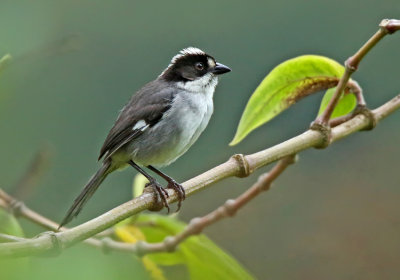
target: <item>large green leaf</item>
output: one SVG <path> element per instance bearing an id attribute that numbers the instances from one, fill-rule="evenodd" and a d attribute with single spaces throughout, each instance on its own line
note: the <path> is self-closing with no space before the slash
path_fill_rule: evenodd
<path id="1" fill-rule="evenodd" d="M 300 99 L 314 92 L 330 88 L 336 86 L 339 79 L 344 72 L 344 67 L 337 62 L 326 57 L 314 55 L 304 55 L 285 61 L 273 69 L 260 84 L 252 95 L 246 106 L 245 110 L 242 116 L 235 136 L 230 145 L 235 145 L 245 138 L 250 132 L 273 118 Z"/>
<path id="2" fill-rule="evenodd" d="M 167 266 L 182 265 L 186 266 L 191 280 L 206 279 L 254 279 L 238 262 L 216 245 L 204 235 L 202 234 L 197 236 L 192 236 L 181 243 L 176 251 L 171 253 L 158 253 L 146 256 L 158 265 Z M 178 234 L 185 228 L 186 224 L 170 216 L 164 216 L 156 214 L 142 214 L 134 221 L 137 226 L 141 224 L 140 229 L 144 235 L 147 242 L 161 242 L 165 237 Z M 142 226 L 147 224 L 149 226 Z"/>

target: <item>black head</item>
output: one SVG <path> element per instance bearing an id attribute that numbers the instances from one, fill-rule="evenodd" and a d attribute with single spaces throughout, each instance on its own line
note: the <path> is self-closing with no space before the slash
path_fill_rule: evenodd
<path id="1" fill-rule="evenodd" d="M 182 82 L 193 81 L 202 77 L 207 74 L 220 75 L 231 71 L 231 69 L 224 65 L 216 62 L 214 58 L 201 50 L 197 48 L 190 47 L 185 49 L 184 49 L 177 55 L 173 57 L 169 66 L 160 76 L 162 78 L 169 81 L 180 81 Z"/>

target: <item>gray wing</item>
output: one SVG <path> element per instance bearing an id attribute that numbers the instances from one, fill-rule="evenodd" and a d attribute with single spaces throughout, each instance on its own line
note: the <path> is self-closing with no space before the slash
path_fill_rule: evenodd
<path id="1" fill-rule="evenodd" d="M 145 128 L 153 126 L 161 119 L 164 113 L 170 109 L 176 90 L 165 82 L 157 80 L 146 85 L 134 95 L 123 109 L 117 119 L 114 125 L 110 131 L 100 151 L 99 160 L 104 156 L 104 161 L 106 160 L 123 146 L 142 134 Z M 134 130 L 133 129 L 138 122 L 143 120 L 146 123 Z"/>

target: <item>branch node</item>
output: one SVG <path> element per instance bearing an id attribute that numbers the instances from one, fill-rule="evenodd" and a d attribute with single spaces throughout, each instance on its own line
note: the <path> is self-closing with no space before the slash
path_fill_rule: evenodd
<path id="1" fill-rule="evenodd" d="M 175 239 L 173 236 L 167 236 L 163 241 L 163 242 L 165 245 L 166 251 L 169 252 L 174 252 L 176 248 L 176 244 Z"/>
<path id="2" fill-rule="evenodd" d="M 191 230 L 191 233 L 196 234 L 200 234 L 202 230 L 202 219 L 198 217 L 191 219 L 188 226 Z"/>
<path id="3" fill-rule="evenodd" d="M 35 238 L 41 238 L 42 236 L 46 236 L 46 235 L 50 237 L 50 240 L 52 244 L 52 247 L 47 251 L 46 251 L 40 255 L 42 256 L 49 257 L 54 257 L 59 256 L 62 252 L 62 243 L 59 239 L 56 232 L 52 231 L 45 231 L 47 232 L 43 232 L 36 236 Z"/>
<path id="4" fill-rule="evenodd" d="M 224 204 L 223 209 L 224 207 L 224 212 L 229 216 L 231 217 L 235 215 L 237 211 L 236 203 L 234 199 L 228 199 Z"/>
<path id="5" fill-rule="evenodd" d="M 384 19 L 380 22 L 379 26 L 381 30 L 387 34 L 392 34 L 399 30 L 400 30 L 400 22 L 399 20 L 391 19 Z"/>
<path id="6" fill-rule="evenodd" d="M 134 244 L 136 245 L 135 247 L 136 251 L 135 249 L 135 253 L 138 257 L 142 257 L 147 253 L 147 249 L 146 247 L 147 243 L 143 241 L 138 241 Z"/>
<path id="7" fill-rule="evenodd" d="M 16 217 L 20 217 L 23 211 L 23 209 L 25 206 L 26 205 L 22 202 L 14 199 L 9 203 L 9 207 L 8 207 L 12 214 L 13 215 Z"/>
<path id="8" fill-rule="evenodd" d="M 236 154 L 231 157 L 231 158 L 235 159 L 238 164 L 239 168 L 239 174 L 235 176 L 241 178 L 248 177 L 252 172 L 252 171 L 248 162 L 243 154 Z"/>
<path id="9" fill-rule="evenodd" d="M 354 116 L 360 114 L 364 115 L 369 121 L 369 125 L 365 128 L 361 130 L 368 131 L 374 129 L 376 126 L 378 121 L 377 120 L 373 112 L 365 106 L 361 105 L 359 105 L 354 109 L 353 114 Z"/>
<path id="10" fill-rule="evenodd" d="M 353 56 L 349 57 L 345 62 L 345 67 L 347 71 L 351 74 L 355 72 L 357 70 L 359 61 L 353 58 Z"/>
<path id="11" fill-rule="evenodd" d="M 263 191 L 267 191 L 271 188 L 272 182 L 273 181 L 269 180 L 270 175 L 270 171 L 259 176 L 258 180 L 257 181 L 258 183 L 256 185 L 261 193 Z"/>
<path id="12" fill-rule="evenodd" d="M 329 126 L 319 123 L 315 122 L 313 122 L 310 127 L 311 130 L 314 130 L 319 132 L 322 136 L 322 142 L 314 147 L 315 148 L 319 149 L 323 149 L 329 146 L 331 142 L 332 138 L 332 134 L 331 129 Z"/>

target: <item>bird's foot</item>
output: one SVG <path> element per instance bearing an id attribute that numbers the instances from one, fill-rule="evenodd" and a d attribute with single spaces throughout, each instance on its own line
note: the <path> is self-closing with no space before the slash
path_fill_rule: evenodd
<path id="1" fill-rule="evenodd" d="M 168 183 L 167 188 L 169 188 L 174 189 L 178 196 L 178 207 L 176 211 L 177 212 L 180 210 L 182 201 L 185 200 L 186 196 L 185 191 L 182 185 L 178 183 L 174 180 L 170 178 L 171 179 L 167 180 Z"/>
<path id="2" fill-rule="evenodd" d="M 153 180 L 151 181 L 145 185 L 145 187 L 149 187 L 151 186 L 157 195 L 161 200 L 162 204 L 162 206 L 167 208 L 168 213 L 170 212 L 170 208 L 167 199 L 169 196 L 168 191 L 161 186 L 156 180 Z M 159 209 L 160 210 L 163 208 Z"/>

